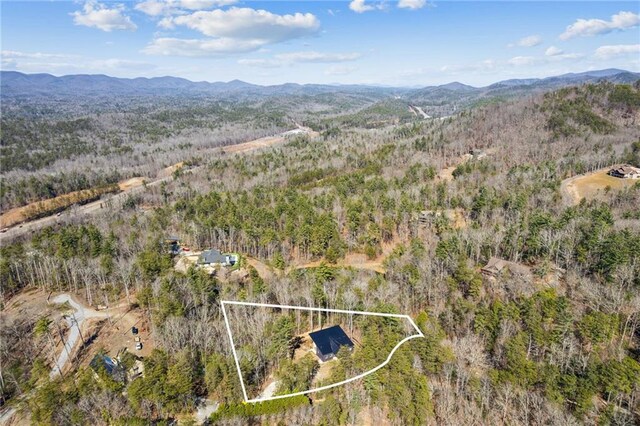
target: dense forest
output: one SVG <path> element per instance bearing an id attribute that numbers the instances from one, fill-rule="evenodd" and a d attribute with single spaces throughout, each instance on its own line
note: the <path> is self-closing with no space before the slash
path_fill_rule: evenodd
<path id="1" fill-rule="evenodd" d="M 0 247 L 0 280 L 4 307 L 26 289 L 73 292 L 92 304 L 128 302 L 144 313 L 156 346 L 143 360 L 145 375 L 120 383 L 102 371 L 95 377 L 87 363 L 62 377 L 50 378 L 52 359 L 47 354 L 57 338 L 54 326 L 41 318 L 0 315 L 0 380 L 2 404 L 16 404 L 34 424 L 168 424 L 174 420 L 187 424 L 202 397 L 221 404 L 209 420 L 216 424 L 356 424 L 379 418 L 379 424 L 407 425 L 438 424 L 639 424 L 640 415 L 640 182 L 619 190 L 609 188 L 599 199 L 564 203 L 560 184 L 566 178 L 624 162 L 640 167 L 640 82 L 630 85 L 601 82 L 471 108 L 444 119 L 417 120 L 392 101 L 347 112 L 335 120 L 303 114 L 294 117 L 265 113 L 244 132 L 259 135 L 286 128 L 289 119 L 319 131 L 319 137 L 299 136 L 277 146 L 249 153 L 223 154 L 201 159 L 202 169 L 179 176 L 167 185 L 151 187 L 109 212 L 46 229 Z M 245 405 L 219 305 L 221 299 L 409 314 L 426 336 L 403 344 L 386 367 L 360 381 L 320 393 Z M 3 119 L 3 160 L 21 169 L 48 167 L 57 156 L 27 152 L 25 141 L 58 141 L 61 155 L 111 155 L 141 137 L 145 140 L 164 133 L 177 136 L 183 119 L 208 127 L 207 108 L 182 119 L 157 112 L 126 117 L 123 128 L 107 117 L 51 123 L 44 119 L 26 122 L 12 116 Z M 60 192 L 118 181 L 121 171 L 97 167 L 92 174 L 75 172 L 54 177 L 13 173 L 2 195 L 12 206 Z M 247 276 L 232 280 L 211 276 L 195 268 L 180 273 L 161 241 L 172 233 L 188 246 L 240 253 Z M 340 367 L 332 372 L 334 381 L 350 376 L 360 365 L 381 363 L 399 335 L 380 332 L 379 323 L 362 323 L 362 350 L 340 355 Z M 299 389 L 316 365 L 311 361 L 283 367 L 278 373 L 282 389 Z M 383 263 L 385 274 L 339 265 L 355 253 Z M 481 268 L 494 256 L 519 266 L 492 278 L 482 274 Z M 286 353 L 285 323 L 267 329 L 275 352 Z M 230 112 L 223 124 L 235 135 L 249 112 Z M 417 220 L 424 210 L 435 213 L 427 225 Z M 104 144 L 91 143 L 94 132 L 104 132 Z M 251 265 L 250 260 L 268 266 L 269 275 Z M 246 326 L 246 341 L 259 331 Z M 149 143 L 150 153 L 167 143 Z M 319 260 L 319 267 L 299 267 Z"/>

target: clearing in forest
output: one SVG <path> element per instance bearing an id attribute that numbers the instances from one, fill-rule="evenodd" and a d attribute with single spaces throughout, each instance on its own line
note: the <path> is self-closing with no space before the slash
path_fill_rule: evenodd
<path id="1" fill-rule="evenodd" d="M 11 209 L 0 215 L 0 228 L 9 227 L 16 225 L 23 222 L 50 215 L 56 212 L 61 211 L 75 204 L 83 204 L 92 200 L 97 199 L 104 194 L 118 192 L 120 188 L 116 185 L 108 185 L 103 187 L 82 190 L 69 193 L 45 200 L 33 202 L 27 205 Z"/>
<path id="2" fill-rule="evenodd" d="M 223 314 L 245 401 L 255 402 L 301 395 L 333 388 L 362 378 L 384 367 L 391 359 L 396 350 L 407 341 L 424 335 L 408 315 L 380 312 L 372 312 L 231 301 L 221 301 Z"/>
<path id="3" fill-rule="evenodd" d="M 561 192 L 565 203 L 573 205 L 578 204 L 583 197 L 588 200 L 597 199 L 603 197 L 608 190 L 619 190 L 633 186 L 638 180 L 619 178 L 611 176 L 607 174 L 610 168 L 606 168 L 590 173 L 570 178 L 561 182 Z"/>

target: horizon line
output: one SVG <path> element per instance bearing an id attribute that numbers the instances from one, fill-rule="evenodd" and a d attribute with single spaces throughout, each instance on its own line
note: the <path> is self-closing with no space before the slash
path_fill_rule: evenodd
<path id="1" fill-rule="evenodd" d="M 624 73 L 635 74 L 640 77 L 640 71 L 631 71 L 626 69 L 616 68 L 605 68 L 601 69 L 565 73 L 543 77 L 532 77 L 512 78 L 502 79 L 483 86 L 474 86 L 457 80 L 442 84 L 406 85 L 407 86 L 376 83 L 307 83 L 287 82 L 275 84 L 264 84 L 252 83 L 244 80 L 234 79 L 226 81 L 218 80 L 214 81 L 208 80 L 200 80 L 198 81 L 183 77 L 168 75 L 149 77 L 145 76 L 129 77 L 119 77 L 102 73 L 94 73 L 63 74 L 59 75 L 48 72 L 36 72 L 32 73 L 15 70 L 0 69 L 0 73 L 15 73 L 27 76 L 33 76 L 44 75 L 57 78 L 87 76 L 90 77 L 104 77 L 113 79 L 126 80 L 132 81 L 141 79 L 146 80 L 152 80 L 172 78 L 186 81 L 193 84 L 228 84 L 236 82 L 262 88 L 275 87 L 287 85 L 311 86 L 346 87 L 350 86 L 395 89 L 419 89 L 435 87 L 441 87 L 454 84 L 458 84 L 475 89 L 480 89 L 489 87 L 498 84 L 502 82 L 524 80 L 536 80 L 541 81 L 547 79 L 576 75 L 586 75 L 606 71 L 614 71 L 618 74 Z"/>

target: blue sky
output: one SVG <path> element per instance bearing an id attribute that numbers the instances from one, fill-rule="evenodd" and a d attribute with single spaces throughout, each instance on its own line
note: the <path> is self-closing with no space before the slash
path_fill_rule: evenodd
<path id="1" fill-rule="evenodd" d="M 510 78 L 539 77 L 611 67 L 640 71 L 640 19 L 638 2 L 476 2 L 405 0 L 376 2 L 371 0 L 336 1 L 275 1 L 247 2 L 235 0 L 157 0 L 109 2 L 108 1 L 1 1 L 2 69 L 31 73 L 46 72 L 56 75 L 87 73 L 127 77 L 172 75 L 199 81 L 226 81 L 237 79 L 259 84 L 277 84 L 287 82 L 309 83 L 378 84 L 405 86 L 433 85 L 456 81 L 479 86 Z"/>

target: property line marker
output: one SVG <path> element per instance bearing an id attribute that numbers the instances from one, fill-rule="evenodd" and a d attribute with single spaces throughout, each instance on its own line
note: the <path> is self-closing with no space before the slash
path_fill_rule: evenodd
<path id="1" fill-rule="evenodd" d="M 410 340 L 416 338 L 424 337 L 424 335 L 414 322 L 412 318 L 408 315 L 348 310 L 321 308 L 315 308 L 299 306 L 230 301 L 221 301 L 221 305 L 225 322 L 231 345 L 233 355 L 241 385 L 244 398 L 246 403 L 254 403 L 297 396 L 325 390 L 345 384 L 362 378 L 377 371 L 387 365 L 395 352 L 401 345 Z M 407 337 L 402 340 L 393 348 L 384 362 L 374 368 L 349 379 L 329 385 L 294 393 L 263 398 L 248 398 L 241 370 L 238 356 L 236 352 L 235 346 L 226 310 L 224 305 L 230 305 L 253 306 L 271 308 L 326 312 L 363 315 L 407 319 L 418 333 Z"/>

